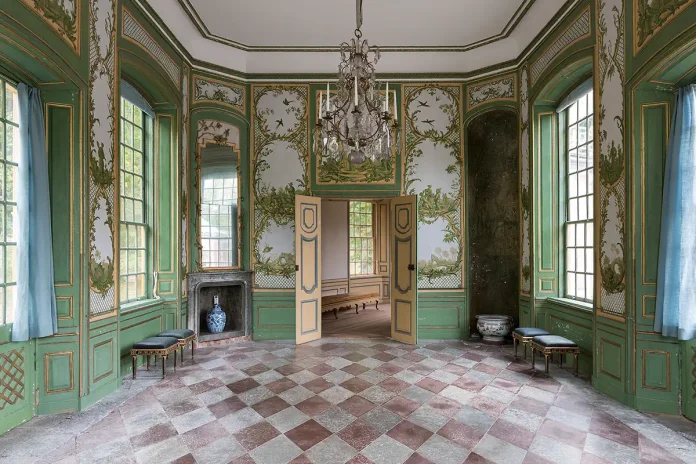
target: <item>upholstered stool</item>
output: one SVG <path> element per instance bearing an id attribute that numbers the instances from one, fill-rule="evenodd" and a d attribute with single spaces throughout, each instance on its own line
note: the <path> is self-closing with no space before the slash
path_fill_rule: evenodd
<path id="1" fill-rule="evenodd" d="M 559 366 L 562 366 L 563 355 L 567 353 L 572 353 L 574 357 L 574 375 L 578 377 L 578 358 L 580 350 L 576 343 L 563 337 L 556 335 L 540 335 L 533 338 L 531 342 L 532 354 L 532 366 L 534 369 L 535 359 L 535 351 L 538 351 L 544 355 L 545 359 L 545 372 L 548 376 L 549 356 L 553 357 L 553 354 L 557 353 L 561 355 Z"/>
<path id="2" fill-rule="evenodd" d="M 189 329 L 170 329 L 172 330 L 167 330 L 158 334 L 157 337 L 172 337 L 177 338 L 179 343 L 181 360 L 182 364 L 184 360 L 184 351 L 186 346 L 190 341 L 191 347 L 192 360 L 194 356 L 194 345 L 196 337 L 195 332 Z"/>
<path id="3" fill-rule="evenodd" d="M 131 352 L 133 359 L 133 379 L 136 379 L 137 361 L 137 357 L 141 355 L 146 356 L 146 364 L 148 371 L 150 366 L 150 356 L 162 356 L 162 369 L 163 379 L 166 375 L 166 362 L 168 355 L 174 352 L 174 368 L 176 371 L 176 351 L 179 346 L 179 340 L 174 337 L 150 337 L 133 345 Z"/>
<path id="4" fill-rule="evenodd" d="M 547 335 L 551 334 L 547 331 L 539 328 L 529 327 L 521 327 L 514 329 L 513 334 L 514 356 L 517 357 L 517 349 L 520 342 L 523 344 L 524 352 L 524 358 L 526 359 L 527 350 L 527 346 L 535 336 L 543 335 Z"/>

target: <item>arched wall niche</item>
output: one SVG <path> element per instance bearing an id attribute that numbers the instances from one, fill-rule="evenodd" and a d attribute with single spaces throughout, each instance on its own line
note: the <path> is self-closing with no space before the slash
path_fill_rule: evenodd
<path id="1" fill-rule="evenodd" d="M 520 257 L 519 177 L 519 120 L 517 108 L 511 105 L 499 105 L 471 114 L 465 123 L 465 161 L 467 165 L 466 199 L 467 205 L 469 315 L 471 327 L 476 327 L 476 316 L 482 314 L 505 314 L 517 319 L 519 311 L 518 306 Z"/>

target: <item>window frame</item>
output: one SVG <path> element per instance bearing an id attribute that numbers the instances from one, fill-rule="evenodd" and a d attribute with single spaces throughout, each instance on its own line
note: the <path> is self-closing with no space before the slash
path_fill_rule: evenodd
<path id="1" fill-rule="evenodd" d="M 562 298 L 593 305 L 596 296 L 595 292 L 596 266 L 596 252 L 594 241 L 596 214 L 594 205 L 597 188 L 594 181 L 594 171 L 597 167 L 594 163 L 594 144 L 595 110 L 593 89 L 578 95 L 563 108 L 559 107 L 558 130 L 560 171 L 559 207 L 560 213 L 560 247 L 562 251 L 560 255 L 561 265 Z M 589 94 L 593 100 L 588 106 L 588 112 L 581 118 L 577 112 L 575 121 L 571 123 L 570 112 L 580 100 L 586 99 Z M 577 207 L 578 217 L 571 221 L 571 200 L 576 200 L 578 205 L 581 200 L 586 202 L 587 219 L 579 219 L 580 206 Z M 576 170 L 571 173 L 571 151 L 585 146 L 586 161 L 583 169 L 576 154 Z M 579 130 L 576 134 L 575 146 L 571 147 L 571 126 L 580 127 L 582 121 L 587 129 L 584 143 L 579 142 Z M 578 262 L 578 250 L 582 250 L 584 266 L 582 271 L 577 271 L 576 265 L 569 271 L 569 249 L 575 250 L 574 264 Z M 573 234 L 583 224 L 584 240 L 582 245 L 578 245 L 577 239 L 570 245 L 570 226 L 573 226 Z M 579 275 L 584 276 L 585 283 L 584 296 L 579 296 L 577 289 L 577 279 Z M 581 193 L 579 185 L 580 172 L 585 174 L 585 192 Z M 575 174 L 577 185 L 573 196 L 571 190 L 571 178 Z M 575 286 L 569 284 L 569 273 L 573 273 L 576 278 Z M 591 298 L 586 297 L 591 291 Z M 591 121 L 591 127 L 586 124 Z M 591 184 L 592 191 L 588 190 Z"/>
<path id="2" fill-rule="evenodd" d="M 20 235 L 18 231 L 18 207 L 16 199 L 19 163 L 15 158 L 9 162 L 6 158 L 9 134 L 8 127 L 12 128 L 13 149 L 19 144 L 18 97 L 16 83 L 0 75 L 0 189 L 4 190 L 0 194 L 0 327 L 6 327 L 14 322 L 14 313 L 16 302 L 17 274 L 17 251 Z M 14 247 L 15 252 L 14 280 L 9 279 L 7 274 L 8 264 L 8 256 L 6 251 L 8 247 Z M 7 216 L 8 206 L 14 209 L 13 231 L 15 240 L 7 241 Z M 15 93 L 12 120 L 7 119 L 7 87 L 11 87 Z M 7 183 L 7 166 L 13 167 L 14 174 L 13 185 L 13 200 L 8 200 Z M 14 288 L 14 299 L 8 303 L 7 288 Z M 12 318 L 8 318 L 8 314 L 12 314 Z M 14 135 L 18 136 L 16 141 Z M 7 310 L 11 304 L 12 308 Z"/>
<path id="3" fill-rule="evenodd" d="M 374 202 L 370 201 L 356 200 L 348 202 L 348 272 L 349 278 L 375 275 L 375 213 Z M 358 250 L 352 244 L 354 239 L 359 240 L 369 240 L 369 247 L 360 246 L 360 254 L 371 251 L 372 257 L 370 262 L 362 259 L 355 261 L 352 259 L 354 251 Z M 352 232 L 353 226 L 364 228 L 369 224 L 353 223 L 354 215 L 369 216 L 370 220 L 369 229 L 369 236 L 361 235 L 354 235 Z M 370 204 L 370 213 L 354 212 L 352 206 L 356 203 Z M 368 272 L 353 272 L 354 265 L 362 266 L 367 264 L 369 268 Z"/>
<path id="4" fill-rule="evenodd" d="M 156 130 L 156 119 L 149 115 L 144 109 L 125 97 L 121 96 L 119 102 L 119 241 L 118 245 L 119 257 L 119 306 L 126 306 L 138 303 L 153 298 L 153 285 L 154 253 L 154 159 L 155 155 L 154 136 Z M 124 146 L 134 151 L 138 150 L 124 141 L 124 121 L 139 127 L 142 131 L 142 182 L 143 223 L 125 220 L 124 200 L 132 198 L 124 196 L 124 186 L 121 180 L 121 176 L 125 171 L 125 153 Z M 145 272 L 139 272 L 123 274 L 122 257 L 123 249 L 143 251 L 145 262 Z M 123 286 L 121 279 L 128 276 L 144 274 L 144 294 L 133 298 L 122 299 Z M 144 228 L 144 247 L 133 248 L 128 245 L 123 247 L 123 225 Z M 138 126 L 124 116 L 124 100 L 142 113 L 142 125 Z M 132 175 L 139 175 L 133 172 Z"/>

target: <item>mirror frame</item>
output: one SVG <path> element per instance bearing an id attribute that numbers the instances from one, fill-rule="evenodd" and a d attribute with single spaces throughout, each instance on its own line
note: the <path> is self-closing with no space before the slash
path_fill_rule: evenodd
<path id="1" fill-rule="evenodd" d="M 198 250 L 197 267 L 197 272 L 214 272 L 243 269 L 242 258 L 242 196 L 243 182 L 241 166 L 241 150 L 235 143 L 220 143 L 220 141 L 212 138 L 204 138 L 197 144 L 196 153 L 197 198 L 196 213 L 197 217 L 196 238 L 196 246 Z M 208 144 L 212 144 L 220 146 L 229 146 L 237 155 L 237 164 L 236 168 L 237 178 L 237 235 L 238 239 L 237 248 L 237 266 L 221 267 L 203 267 L 202 262 L 201 216 L 202 212 L 202 151 Z"/>

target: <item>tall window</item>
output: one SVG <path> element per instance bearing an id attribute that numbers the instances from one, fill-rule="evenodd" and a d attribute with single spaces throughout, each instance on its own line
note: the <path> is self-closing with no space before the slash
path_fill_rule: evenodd
<path id="1" fill-rule="evenodd" d="M 589 302 L 593 301 L 594 264 L 593 233 L 594 170 L 593 161 L 593 93 L 591 92 L 579 98 L 565 110 L 566 148 L 566 171 L 565 264 L 565 296 L 571 298 Z"/>
<path id="2" fill-rule="evenodd" d="M 350 275 L 368 275 L 374 273 L 374 253 L 373 255 L 374 244 L 372 203 L 366 202 L 353 201 L 349 203 L 349 265 Z"/>
<path id="3" fill-rule="evenodd" d="M 121 101 L 120 130 L 120 281 L 120 302 L 125 303 L 144 298 L 148 295 L 147 283 L 148 255 L 148 239 L 149 231 L 146 187 L 149 145 L 147 141 L 151 130 L 151 121 L 139 107 L 138 107 L 122 97 Z"/>
<path id="4" fill-rule="evenodd" d="M 17 272 L 17 243 L 20 237 L 18 233 L 17 196 L 19 133 L 18 101 L 17 90 L 0 77 L 0 325 L 12 323 L 15 305 Z"/>
<path id="5" fill-rule="evenodd" d="M 212 163 L 212 167 L 204 169 L 202 185 L 201 220 L 202 266 L 208 268 L 222 268 L 233 267 L 238 264 L 237 237 L 237 208 L 238 190 L 236 165 L 216 166 Z"/>

